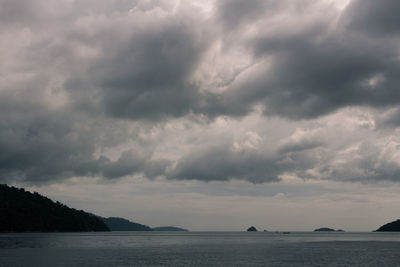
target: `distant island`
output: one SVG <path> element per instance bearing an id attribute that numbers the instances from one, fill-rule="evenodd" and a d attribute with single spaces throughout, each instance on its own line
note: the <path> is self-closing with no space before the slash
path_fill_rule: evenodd
<path id="1" fill-rule="evenodd" d="M 324 228 L 319 228 L 314 230 L 314 232 L 344 232 L 344 230 L 340 229 L 336 230 L 331 228 L 323 227 Z"/>
<path id="2" fill-rule="evenodd" d="M 248 228 L 247 231 L 248 232 L 257 232 L 257 229 L 253 226 L 252 226 Z"/>
<path id="3" fill-rule="evenodd" d="M 107 226 L 111 231 L 152 231 L 152 230 L 149 226 L 140 224 L 138 223 L 132 222 L 126 219 L 117 217 L 113 217 L 105 218 L 99 217 Z"/>
<path id="4" fill-rule="evenodd" d="M 180 227 L 166 226 L 160 226 L 162 227 L 156 227 L 151 229 L 154 231 L 188 231 L 187 229 L 179 228 Z"/>
<path id="5" fill-rule="evenodd" d="M 152 228 L 146 225 L 141 224 L 133 222 L 123 218 L 115 217 L 104 218 L 100 217 L 105 223 L 111 231 L 188 231 L 187 229 L 171 226 L 166 226 L 156 227 Z"/>
<path id="6" fill-rule="evenodd" d="M 320 232 L 318 231 L 327 232 L 334 232 L 335 230 L 330 228 L 322 227 L 324 228 L 319 228 L 314 230 L 314 232 Z"/>
<path id="7" fill-rule="evenodd" d="M 75 232 L 98 231 L 109 231 L 109 229 L 103 221 L 93 214 L 71 208 L 59 202 L 53 202 L 52 200 L 37 193 L 33 193 L 17 188 L 4 185 L 0 185 L 0 232 Z"/>
<path id="8" fill-rule="evenodd" d="M 374 232 L 399 232 L 400 230 L 400 219 L 397 220 L 389 223 L 388 223 L 382 226 Z"/>

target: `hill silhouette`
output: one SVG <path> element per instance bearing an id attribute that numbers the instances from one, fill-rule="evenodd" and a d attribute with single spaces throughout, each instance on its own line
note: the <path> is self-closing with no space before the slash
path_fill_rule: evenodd
<path id="1" fill-rule="evenodd" d="M 377 232 L 382 232 L 386 231 L 391 232 L 399 232 L 400 230 L 400 219 L 397 220 L 389 223 L 388 223 L 380 227 L 380 228 L 375 231 Z"/>
<path id="2" fill-rule="evenodd" d="M 154 231 L 188 231 L 187 229 L 179 228 L 180 227 L 168 226 L 160 226 L 162 227 L 156 227 L 151 229 Z"/>
<path id="3" fill-rule="evenodd" d="M 323 228 L 319 228 L 314 230 L 314 232 L 334 232 L 335 230 L 330 228 L 324 227 Z"/>
<path id="4" fill-rule="evenodd" d="M 257 232 L 257 229 L 253 226 L 252 226 L 248 228 L 247 231 L 248 232 Z"/>
<path id="5" fill-rule="evenodd" d="M 111 231 L 152 231 L 152 229 L 148 226 L 133 222 L 130 221 L 126 219 L 117 217 L 112 217 L 106 218 L 98 217 L 102 219 L 107 226 Z"/>
<path id="6" fill-rule="evenodd" d="M 59 202 L 54 202 L 50 199 L 41 195 L 36 192 L 32 193 L 21 188 L 11 187 L 4 185 L 0 185 L 0 232 L 73 232 L 96 231 L 110 231 L 104 222 L 94 215 L 81 210 L 77 210 L 69 207 Z"/>

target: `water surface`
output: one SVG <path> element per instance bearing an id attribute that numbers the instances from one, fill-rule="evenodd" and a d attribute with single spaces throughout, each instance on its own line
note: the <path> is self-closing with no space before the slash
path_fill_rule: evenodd
<path id="1" fill-rule="evenodd" d="M 400 266 L 400 233 L 377 233 L 297 232 L 288 234 L 274 233 L 220 232 L 99 232 L 95 233 L 36 233 L 0 234 L 0 266 L 176 266 Z"/>

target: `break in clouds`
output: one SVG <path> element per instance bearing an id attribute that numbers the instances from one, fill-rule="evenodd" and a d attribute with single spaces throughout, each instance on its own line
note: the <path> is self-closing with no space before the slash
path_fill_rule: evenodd
<path id="1" fill-rule="evenodd" d="M 73 177 L 101 177 L 108 179 L 139 175 L 152 179 L 159 178 L 210 181 L 244 180 L 255 183 L 276 182 L 287 176 L 310 179 L 369 182 L 389 180 L 400 181 L 400 139 L 397 134 L 400 126 L 400 1 L 353 0 L 341 5 L 333 1 L 297 0 L 208 1 L 96 0 L 28 1 L 0 0 L 0 139 L 0 182 L 17 181 L 31 183 L 54 182 Z"/>

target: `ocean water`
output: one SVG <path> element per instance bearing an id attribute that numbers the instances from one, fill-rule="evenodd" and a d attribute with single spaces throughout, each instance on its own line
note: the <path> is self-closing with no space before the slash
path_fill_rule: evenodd
<path id="1" fill-rule="evenodd" d="M 289 234 L 274 233 L 220 232 L 103 232 L 101 233 L 20 233 L 0 234 L 0 266 L 10 267 L 15 266 L 312 266 L 380 266 L 400 266 L 400 233 L 385 233 L 293 232 Z"/>

